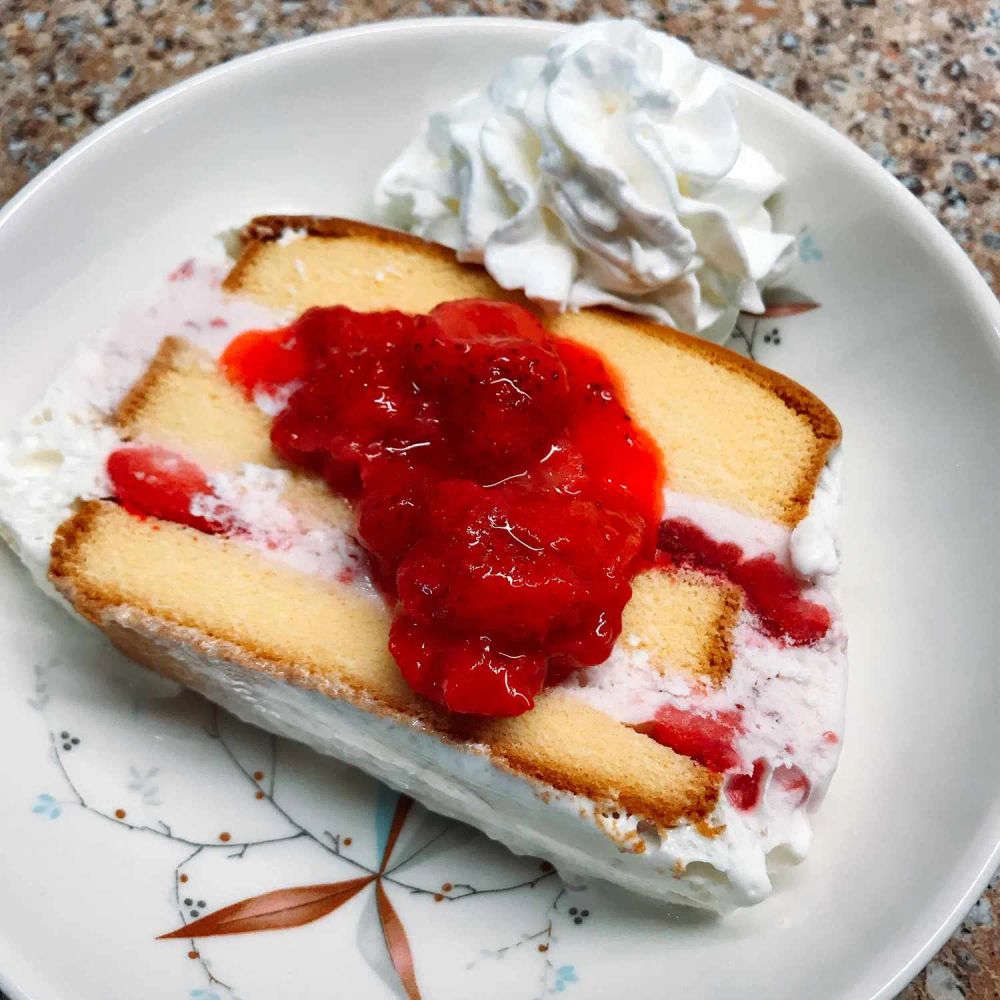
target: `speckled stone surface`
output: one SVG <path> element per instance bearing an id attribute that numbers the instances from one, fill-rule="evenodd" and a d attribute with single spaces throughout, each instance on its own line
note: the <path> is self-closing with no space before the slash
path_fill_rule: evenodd
<path id="1" fill-rule="evenodd" d="M 338 27 L 387 18 L 444 14 L 498 14 L 571 21 L 599 14 L 634 16 L 687 39 L 701 55 L 717 60 L 799 102 L 851 138 L 901 180 L 943 222 L 997 290 L 1000 284 L 1000 7 L 988 0 L 725 0 L 708 4 L 692 0 L 550 0 L 459 2 L 450 0 L 297 0 L 0 0 L 0 203 L 80 138 L 146 96 L 202 69 L 271 44 Z M 902 996 L 907 1000 L 998 1000 L 1000 993 L 1000 882 L 996 879 L 953 938 Z"/>
<path id="2" fill-rule="evenodd" d="M 5 199 L 83 135 L 144 97 L 203 68 L 273 43 L 364 21 L 435 14 L 499 14 L 577 21 L 600 13 L 635 16 L 688 39 L 700 54 L 724 63 L 799 102 L 849 136 L 908 186 L 955 236 L 997 290 L 1000 286 L 1000 73 L 1000 9 L 993 0 L 741 0 L 706 3 L 695 0 L 523 0 L 514 3 L 501 0 L 183 0 L 0 0 L 0 200 Z"/>

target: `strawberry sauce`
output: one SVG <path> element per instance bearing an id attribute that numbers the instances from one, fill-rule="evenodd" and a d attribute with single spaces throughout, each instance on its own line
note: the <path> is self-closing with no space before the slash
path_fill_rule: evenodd
<path id="1" fill-rule="evenodd" d="M 663 475 L 657 450 L 624 409 L 615 380 L 597 354 L 549 334 L 529 311 L 515 305 L 469 300 L 443 304 L 425 317 L 393 312 L 361 314 L 341 307 L 312 309 L 285 330 L 247 333 L 233 341 L 221 359 L 223 371 L 250 396 L 301 383 L 272 425 L 272 442 L 280 457 L 320 474 L 333 490 L 357 502 L 360 540 L 369 552 L 374 579 L 396 608 L 389 648 L 413 689 L 456 712 L 500 716 L 522 714 L 545 684 L 577 668 L 604 662 L 620 632 L 622 611 L 631 594 L 630 579 L 653 560 L 661 511 Z"/>

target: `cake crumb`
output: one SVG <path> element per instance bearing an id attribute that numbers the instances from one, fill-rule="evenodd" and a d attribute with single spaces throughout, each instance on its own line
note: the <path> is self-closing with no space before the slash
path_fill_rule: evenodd
<path id="1" fill-rule="evenodd" d="M 694 825 L 697 832 L 708 838 L 714 838 L 720 836 L 727 828 L 726 824 L 722 824 L 717 826 L 713 826 L 704 820 L 700 820 Z"/>

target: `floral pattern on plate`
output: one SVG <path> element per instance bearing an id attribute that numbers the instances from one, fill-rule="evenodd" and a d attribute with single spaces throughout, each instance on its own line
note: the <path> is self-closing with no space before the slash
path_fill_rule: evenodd
<path id="1" fill-rule="evenodd" d="M 29 806 L 40 820 L 103 821 L 111 837 L 128 834 L 158 839 L 178 848 L 175 864 L 148 879 L 168 891 L 175 926 L 136 927 L 136 936 L 152 935 L 198 966 L 204 983 L 189 990 L 190 1000 L 247 1000 L 258 993 L 243 991 L 239 967 L 231 969 L 212 950 L 216 938 L 298 928 L 328 918 L 339 936 L 355 940 L 362 957 L 393 992 L 413 1000 L 422 997 L 420 953 L 412 948 L 407 924 L 395 900 L 409 896 L 433 907 L 458 905 L 477 897 L 496 899 L 522 894 L 536 924 L 495 947 L 483 947 L 464 964 L 467 972 L 513 956 L 534 957 L 534 999 L 567 992 L 580 979 L 575 965 L 555 960 L 561 935 L 592 916 L 587 905 L 569 905 L 569 894 L 587 894 L 586 884 L 561 880 L 548 862 L 514 858 L 462 824 L 428 813 L 408 798 L 350 768 L 245 725 L 201 699 L 126 664 L 137 676 L 117 678 L 130 696 L 130 715 L 156 743 L 158 723 L 189 730 L 189 739 L 204 745 L 206 767 L 229 769 L 235 781 L 210 832 L 192 830 L 182 803 L 194 789 L 176 780 L 171 760 L 127 764 L 118 789 L 89 790 L 107 777 L 107 759 L 100 753 L 87 756 L 86 720 L 73 720 L 73 696 L 60 683 L 74 668 L 70 662 L 34 665 L 31 707 L 45 719 L 53 775 L 64 787 L 39 793 Z M 284 780 L 301 781 L 285 764 L 288 756 L 310 756 L 313 771 L 326 765 L 349 785 L 352 810 L 342 814 L 333 798 L 324 804 L 336 813 L 337 822 L 317 821 L 324 811 L 322 802 L 306 815 L 282 794 Z M 242 899 L 227 877 L 232 865 L 267 851 L 268 873 L 260 881 L 264 890 Z M 503 878 L 482 864 L 482 854 L 500 855 Z M 303 857 L 287 867 L 282 849 L 296 849 Z M 357 897 L 362 901 L 352 914 L 336 913 Z M 434 919 L 434 912 L 421 912 L 417 920 Z M 364 812 L 357 808 L 358 797 L 367 801 Z M 94 742 L 107 742 L 107 729 Z M 160 784 L 170 789 L 161 800 Z"/>
<path id="2" fill-rule="evenodd" d="M 758 362 L 767 363 L 767 358 L 762 356 L 762 348 L 780 346 L 782 332 L 772 321 L 800 315 L 818 309 L 820 304 L 794 287 L 795 281 L 786 274 L 781 285 L 774 285 L 764 289 L 762 296 L 765 304 L 765 312 L 756 314 L 741 313 L 732 332 L 725 342 L 725 346 Z M 804 226 L 798 233 L 797 244 L 797 256 L 799 261 L 806 264 L 821 261 L 823 256 L 816 243 L 814 235 Z"/>

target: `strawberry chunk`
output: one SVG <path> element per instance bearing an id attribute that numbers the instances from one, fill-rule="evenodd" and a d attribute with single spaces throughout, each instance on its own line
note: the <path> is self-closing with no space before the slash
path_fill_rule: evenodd
<path id="1" fill-rule="evenodd" d="M 730 803 L 737 809 L 741 811 L 751 811 L 759 804 L 768 768 L 767 761 L 763 758 L 759 758 L 754 761 L 751 773 L 744 773 L 733 775 L 726 780 L 725 793 Z"/>
<path id="2" fill-rule="evenodd" d="M 660 550 L 670 555 L 675 564 L 725 573 L 729 573 L 739 565 L 742 559 L 742 551 L 736 544 L 717 542 L 687 518 L 670 518 L 659 524 L 658 543 Z"/>
<path id="3" fill-rule="evenodd" d="M 545 658 L 539 654 L 502 654 L 484 637 L 464 637 L 422 624 L 402 615 L 394 620 L 390 634 L 389 648 L 406 680 L 415 691 L 455 712 L 487 716 L 513 716 L 522 714 L 534 706 L 534 698 L 544 686 L 546 669 Z"/>
<path id="4" fill-rule="evenodd" d="M 551 338 L 529 312 L 501 303 L 470 300 L 441 304 L 431 312 L 431 322 L 422 327 L 414 339 L 413 371 L 419 385 L 437 395 L 459 469 L 468 476 L 485 482 L 525 471 L 526 467 L 541 458 L 565 425 L 568 411 L 567 373 Z"/>
<path id="5" fill-rule="evenodd" d="M 653 720 L 636 727 L 637 731 L 649 736 L 659 743 L 695 760 L 719 774 L 739 765 L 740 759 L 732 743 L 742 730 L 739 713 L 720 713 L 714 716 L 683 709 L 670 705 L 665 705 L 658 709 Z"/>
<path id="6" fill-rule="evenodd" d="M 296 339 L 292 327 L 269 331 L 248 331 L 235 338 L 226 348 L 220 358 L 219 364 L 226 377 L 234 384 L 241 388 L 247 398 L 252 398 L 258 389 L 272 394 L 279 388 L 302 377 L 306 369 L 306 357 L 301 343 Z"/>
<path id="7" fill-rule="evenodd" d="M 831 623 L 830 613 L 825 607 L 801 598 L 801 584 L 790 571 L 777 562 L 773 555 L 765 555 L 749 560 L 744 560 L 730 572 L 734 582 L 743 587 L 750 605 L 760 620 L 765 632 L 777 638 L 783 638 L 793 645 L 810 645 L 820 640 L 829 630 Z"/>
<path id="8" fill-rule="evenodd" d="M 107 469 L 115 496 L 126 510 L 138 516 L 150 516 L 163 520 L 186 525 L 208 534 L 225 533 L 231 527 L 231 518 L 220 512 L 219 518 L 209 518 L 192 512 L 192 502 L 197 498 L 212 498 L 214 494 L 203 469 L 177 453 L 163 447 L 152 445 L 120 448 L 111 453 L 107 461 Z"/>

